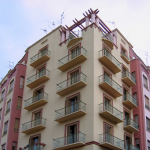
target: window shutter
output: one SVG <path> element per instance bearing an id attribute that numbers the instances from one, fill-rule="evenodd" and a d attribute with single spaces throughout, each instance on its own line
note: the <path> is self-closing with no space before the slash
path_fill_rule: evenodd
<path id="1" fill-rule="evenodd" d="M 138 122 L 138 115 L 134 115 L 134 119 L 137 124 Z"/>
<path id="2" fill-rule="evenodd" d="M 25 78 L 21 76 L 20 79 L 20 87 L 23 87 L 24 79 Z"/>
<path id="3" fill-rule="evenodd" d="M 19 119 L 16 118 L 15 121 L 15 129 L 19 129 Z"/>
<path id="4" fill-rule="evenodd" d="M 20 97 L 18 97 L 17 106 L 21 107 L 22 98 Z"/>

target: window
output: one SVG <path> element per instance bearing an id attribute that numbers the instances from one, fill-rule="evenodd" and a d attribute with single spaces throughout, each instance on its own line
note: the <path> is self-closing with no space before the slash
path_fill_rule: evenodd
<path id="1" fill-rule="evenodd" d="M 111 85 L 111 75 L 109 74 L 105 71 L 104 72 L 104 82 L 106 82 Z"/>
<path id="2" fill-rule="evenodd" d="M 2 111 L 2 107 L 0 110 L 0 118 L 1 120 Z"/>
<path id="3" fill-rule="evenodd" d="M 9 94 L 11 92 L 13 88 L 14 81 L 15 80 L 11 81 L 9 90 Z"/>
<path id="4" fill-rule="evenodd" d="M 39 56 L 39 58 L 47 54 L 47 47 L 45 48 L 44 49 L 40 51 Z"/>
<path id="5" fill-rule="evenodd" d="M 134 115 L 134 119 L 137 124 L 138 122 L 138 114 L 136 115 Z"/>
<path id="6" fill-rule="evenodd" d="M 4 126 L 4 130 L 3 134 L 4 136 L 7 132 L 8 126 L 8 122 L 9 121 L 5 122 Z"/>
<path id="7" fill-rule="evenodd" d="M 140 144 L 139 138 L 136 138 L 135 141 L 136 147 L 138 147 L 139 149 L 140 150 Z"/>
<path id="8" fill-rule="evenodd" d="M 45 67 L 41 67 L 43 68 L 38 69 L 38 77 L 39 75 L 38 79 L 39 78 L 45 75 L 46 70 Z"/>
<path id="9" fill-rule="evenodd" d="M 17 104 L 17 109 L 20 110 L 21 110 L 21 107 L 22 97 L 18 97 Z"/>
<path id="10" fill-rule="evenodd" d="M 113 143 L 113 131 L 112 126 L 108 125 L 109 124 L 104 124 L 104 132 L 105 134 L 104 139 L 105 137 L 104 141 L 110 143 L 114 144 Z"/>
<path id="11" fill-rule="evenodd" d="M 79 107 L 80 95 L 77 95 L 75 96 L 65 100 L 65 115 L 75 112 L 79 110 Z"/>
<path id="12" fill-rule="evenodd" d="M 130 146 L 132 143 L 132 139 L 129 135 L 128 137 L 125 133 L 124 138 L 124 142 L 125 148 L 126 150 L 130 150 Z"/>
<path id="13" fill-rule="evenodd" d="M 150 119 L 146 117 L 147 130 L 148 131 L 150 132 Z"/>
<path id="14" fill-rule="evenodd" d="M 12 146 L 12 150 L 17 150 L 17 142 L 13 142 Z"/>
<path id="15" fill-rule="evenodd" d="M 147 79 L 143 74 L 143 79 L 144 87 L 148 89 L 148 84 Z"/>
<path id="16" fill-rule="evenodd" d="M 5 94 L 5 90 L 2 91 L 1 102 L 4 98 Z"/>
<path id="17" fill-rule="evenodd" d="M 145 96 L 145 106 L 148 110 L 149 108 L 149 98 Z"/>
<path id="18" fill-rule="evenodd" d="M 40 100 L 44 97 L 43 88 L 36 90 L 33 94 L 34 96 L 32 102 L 33 103 L 34 103 Z"/>
<path id="19" fill-rule="evenodd" d="M 133 94 L 133 98 L 137 99 L 137 92 L 136 92 L 134 93 Z"/>
<path id="20" fill-rule="evenodd" d="M 7 144 L 3 144 L 2 146 L 2 150 L 5 150 L 5 145 Z"/>
<path id="21" fill-rule="evenodd" d="M 71 51 L 71 59 L 73 59 L 79 56 L 80 54 L 80 50 L 79 46 L 77 47 L 72 50 Z"/>
<path id="22" fill-rule="evenodd" d="M 41 123 L 41 111 L 38 112 L 33 114 L 35 115 L 32 117 L 34 117 L 34 121 L 33 119 L 34 123 L 34 126 L 40 125 Z"/>
<path id="23" fill-rule="evenodd" d="M 23 88 L 24 82 L 24 77 L 22 75 L 20 78 L 20 88 Z"/>
<path id="24" fill-rule="evenodd" d="M 11 100 L 7 102 L 7 105 L 6 114 L 10 111 Z"/>
<path id="25" fill-rule="evenodd" d="M 123 99 L 125 102 L 128 98 L 129 91 L 125 88 L 123 88 Z"/>
<path id="26" fill-rule="evenodd" d="M 130 121 L 130 113 L 126 111 L 124 112 L 125 118 L 125 123 L 124 121 L 126 127 Z"/>
<path id="27" fill-rule="evenodd" d="M 72 124 L 74 125 L 67 126 L 67 144 L 69 144 L 76 143 L 78 139 L 77 137 L 79 136 L 77 136 L 78 132 L 77 133 L 78 129 L 77 131 L 78 125 L 76 124 Z"/>
<path id="28" fill-rule="evenodd" d="M 19 119 L 17 118 L 15 118 L 15 123 L 14 132 L 18 132 L 19 126 Z"/>
<path id="29" fill-rule="evenodd" d="M 132 76 L 136 78 L 135 72 L 136 71 L 132 72 Z"/>

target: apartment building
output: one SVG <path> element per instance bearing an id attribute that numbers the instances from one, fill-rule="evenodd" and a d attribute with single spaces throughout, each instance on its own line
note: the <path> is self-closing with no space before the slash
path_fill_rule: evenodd
<path id="1" fill-rule="evenodd" d="M 138 108 L 136 96 L 132 92 L 132 87 L 136 86 L 136 81 L 134 75 L 131 71 L 130 67 L 129 48 L 133 46 L 128 42 L 118 29 L 111 31 L 107 25 L 103 22 L 97 14 L 100 11 L 91 9 L 84 13 L 84 17 L 80 20 L 75 19 L 73 26 L 60 26 L 55 29 L 29 47 L 27 48 L 28 56 L 25 84 L 23 96 L 23 104 L 21 114 L 20 126 L 18 144 L 18 149 L 39 150 L 62 150 L 66 149 L 83 150 L 101 150 L 112 149 L 117 150 L 130 149 L 135 150 L 139 148 L 135 146 L 134 133 L 139 131 L 138 122 L 133 115 L 133 109 Z"/>
<path id="2" fill-rule="evenodd" d="M 141 150 L 149 150 L 150 148 L 150 101 L 149 103 L 150 95 L 150 91 L 149 93 L 150 85 L 150 72 L 149 67 L 145 65 L 143 61 L 136 55 L 134 51 L 130 48 L 130 57 L 131 59 L 130 64 L 131 70 L 136 78 L 137 84 L 132 88 L 132 92 L 135 96 L 136 95 L 138 102 L 138 107 L 134 109 L 133 113 L 134 117 L 136 117 L 139 123 L 139 131 L 134 134 L 135 138 L 136 145 L 140 147 Z"/>
<path id="3" fill-rule="evenodd" d="M 23 57 L 12 70 L 9 70 L 5 77 L 4 77 L 0 83 L 0 138 L 1 150 L 15 150 L 17 149 L 18 137 L 20 121 L 21 110 L 21 106 L 23 94 L 24 84 L 24 80 L 26 72 L 26 66 L 27 58 L 28 54 L 26 53 Z"/>

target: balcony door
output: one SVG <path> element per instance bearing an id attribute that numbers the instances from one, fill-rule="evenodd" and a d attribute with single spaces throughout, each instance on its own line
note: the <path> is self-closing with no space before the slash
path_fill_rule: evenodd
<path id="1" fill-rule="evenodd" d="M 40 122 L 42 121 L 41 118 L 41 112 L 38 112 L 34 114 L 34 126 L 36 126 L 42 123 Z"/>
<path id="2" fill-rule="evenodd" d="M 79 70 L 76 71 L 70 74 L 70 85 L 72 85 L 79 82 L 80 78 L 79 80 Z"/>
<path id="3" fill-rule="evenodd" d="M 38 136 L 30 138 L 29 144 L 30 148 L 30 150 L 39 150 L 38 145 L 36 144 L 40 143 L 40 136 Z"/>
<path id="4" fill-rule="evenodd" d="M 40 52 L 40 57 L 44 56 L 46 54 L 47 50 L 47 48 L 46 48 Z"/>
<path id="5" fill-rule="evenodd" d="M 129 125 L 128 124 L 129 118 L 130 120 L 130 114 L 129 113 L 125 111 L 125 126 Z"/>
<path id="6" fill-rule="evenodd" d="M 80 95 L 78 95 L 76 96 L 66 100 L 65 103 L 65 114 L 69 114 L 79 110 L 79 105 Z"/>
<path id="7" fill-rule="evenodd" d="M 109 101 L 109 99 L 105 97 L 105 105 L 103 106 L 105 106 L 104 110 L 109 110 L 107 111 L 112 112 L 111 101 L 110 99 Z"/>
<path id="8" fill-rule="evenodd" d="M 67 144 L 70 144 L 78 142 L 77 141 L 77 136 L 78 138 L 77 133 L 77 124 L 73 124 L 75 125 L 68 126 L 67 129 Z"/>
<path id="9" fill-rule="evenodd" d="M 112 129 L 112 127 L 106 124 L 105 125 L 105 141 L 109 143 L 113 143 Z"/>
<path id="10" fill-rule="evenodd" d="M 79 46 L 77 47 L 72 50 L 71 51 L 71 60 L 79 56 L 80 54 L 80 50 Z"/>
<path id="11" fill-rule="evenodd" d="M 33 101 L 34 102 L 41 100 L 43 97 L 43 88 L 40 89 L 34 92 L 34 96 Z"/>
<path id="12" fill-rule="evenodd" d="M 127 91 L 124 87 L 123 89 L 124 96 L 124 100 L 127 100 L 127 96 L 128 90 Z"/>
<path id="13" fill-rule="evenodd" d="M 106 82 L 111 85 L 111 78 L 110 74 L 109 74 L 106 72 L 104 72 L 104 82 Z"/>
<path id="14" fill-rule="evenodd" d="M 125 144 L 124 143 L 125 146 L 125 150 L 131 150 L 132 138 L 126 135 L 125 135 L 124 139 L 126 140 L 124 140 Z"/>
<path id="15" fill-rule="evenodd" d="M 45 75 L 45 67 L 44 67 L 38 70 L 38 76 L 39 78 Z"/>

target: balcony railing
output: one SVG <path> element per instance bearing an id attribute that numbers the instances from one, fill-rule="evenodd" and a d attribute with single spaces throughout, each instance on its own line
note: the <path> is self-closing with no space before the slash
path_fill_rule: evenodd
<path id="1" fill-rule="evenodd" d="M 124 119 L 124 126 L 131 126 L 138 130 L 139 126 L 138 123 L 133 120 L 129 118 L 128 119 Z"/>
<path id="2" fill-rule="evenodd" d="M 58 67 L 60 67 L 67 63 L 80 56 L 81 55 L 85 55 L 83 56 L 87 57 L 87 50 L 82 47 L 80 48 L 79 48 L 77 52 L 73 52 L 70 54 L 66 56 L 59 60 L 58 61 Z"/>
<path id="3" fill-rule="evenodd" d="M 82 73 L 81 73 L 77 75 L 62 82 L 58 84 L 57 85 L 57 94 L 60 90 L 61 91 L 74 85 L 80 82 L 81 81 L 85 83 L 86 83 L 86 75 Z"/>
<path id="4" fill-rule="evenodd" d="M 131 95 L 128 93 L 124 95 L 123 96 L 123 101 L 127 101 L 128 100 L 132 102 L 133 104 L 137 106 L 137 99 L 136 99 Z"/>
<path id="5" fill-rule="evenodd" d="M 100 145 L 104 144 L 102 143 L 106 143 L 110 144 L 115 147 L 122 149 L 124 149 L 124 141 L 114 136 L 107 133 L 102 133 L 104 134 L 100 134 Z"/>
<path id="6" fill-rule="evenodd" d="M 86 104 L 81 101 L 79 102 L 78 102 L 69 106 L 55 111 L 55 120 L 63 117 L 70 114 L 74 113 L 78 111 L 84 111 L 85 113 L 86 109 Z"/>
<path id="7" fill-rule="evenodd" d="M 25 104 L 24 108 L 37 102 L 43 99 L 47 101 L 48 97 L 48 94 L 43 92 L 39 94 L 26 100 L 25 99 Z"/>
<path id="8" fill-rule="evenodd" d="M 28 130 L 35 127 L 40 125 L 45 126 L 46 124 L 46 119 L 44 118 L 38 118 L 40 119 L 36 119 L 23 124 L 22 127 L 22 132 L 26 130 Z"/>
<path id="9" fill-rule="evenodd" d="M 68 44 L 73 39 L 80 37 L 82 36 L 82 31 L 77 31 L 77 33 L 76 33 L 77 35 L 75 35 L 71 33 L 69 35 L 67 40 Z M 78 35 L 78 36 L 77 36 Z"/>
<path id="10" fill-rule="evenodd" d="M 102 84 L 104 82 L 108 83 L 108 84 L 121 94 L 122 94 L 122 87 L 111 78 L 107 75 L 105 74 L 100 76 L 99 77 L 99 84 Z"/>
<path id="11" fill-rule="evenodd" d="M 25 149 L 29 150 L 44 150 L 44 146 L 42 145 L 41 145 L 37 144 L 39 145 L 30 146 Z"/>
<path id="12" fill-rule="evenodd" d="M 3 135 L 7 134 L 7 130 L 3 132 Z"/>
<path id="13" fill-rule="evenodd" d="M 133 145 L 129 144 L 126 143 L 125 146 L 125 150 L 139 150 L 139 148 Z"/>
<path id="14" fill-rule="evenodd" d="M 107 111 L 121 120 L 123 120 L 123 112 L 120 111 L 108 103 L 107 102 L 99 104 L 100 108 L 100 112 Z"/>
<path id="15" fill-rule="evenodd" d="M 105 56 L 116 66 L 121 70 L 121 63 L 108 51 L 105 47 L 104 49 L 99 51 L 99 56 L 100 58 L 104 56 Z"/>
<path id="16" fill-rule="evenodd" d="M 130 58 L 125 54 L 126 53 L 122 51 L 121 54 L 122 55 L 124 56 L 127 62 L 130 62 Z"/>
<path id="17" fill-rule="evenodd" d="M 1 97 L 0 103 L 4 100 L 4 96 L 2 99 Z"/>
<path id="18" fill-rule="evenodd" d="M 76 134 L 71 134 L 71 135 L 59 138 L 55 139 L 53 139 L 53 149 L 56 149 L 61 147 L 65 147 L 65 146 L 77 143 L 85 143 L 85 134 L 84 134 L 80 132 Z"/>
<path id="19" fill-rule="evenodd" d="M 34 56 L 30 59 L 30 64 L 36 61 L 42 57 L 42 56 L 46 55 L 50 57 L 50 51 L 46 49 L 47 50 L 44 50 Z"/>
<path id="20" fill-rule="evenodd" d="M 6 115 L 10 110 L 10 109 L 9 107 L 6 111 Z"/>
<path id="21" fill-rule="evenodd" d="M 128 71 L 127 70 L 122 73 L 122 78 L 128 77 L 134 84 L 136 84 L 136 80 L 134 76 Z"/>
<path id="22" fill-rule="evenodd" d="M 102 32 L 102 38 L 110 41 L 113 43 L 113 36 L 107 33 Z"/>

